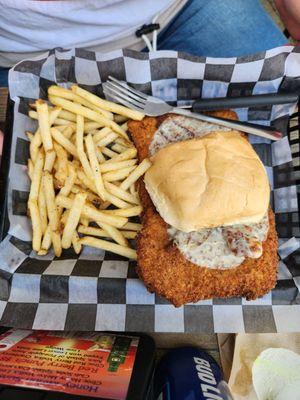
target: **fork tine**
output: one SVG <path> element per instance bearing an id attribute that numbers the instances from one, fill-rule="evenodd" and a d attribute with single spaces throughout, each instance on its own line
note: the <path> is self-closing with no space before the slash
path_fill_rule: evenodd
<path id="1" fill-rule="evenodd" d="M 142 108 L 134 106 L 133 104 L 126 101 L 122 98 L 115 94 L 110 91 L 110 89 L 106 89 L 104 86 L 104 93 L 116 101 L 125 106 L 129 108 L 133 109 L 137 111 L 141 112 L 145 111 Z"/>
<path id="2" fill-rule="evenodd" d="M 120 92 L 119 90 L 112 87 L 110 85 L 104 84 L 104 88 L 105 87 L 112 93 L 118 96 L 131 104 L 137 106 L 135 107 L 139 107 L 142 109 L 144 108 L 145 104 L 143 103 L 141 103 Z"/>
<path id="3" fill-rule="evenodd" d="M 112 87 L 116 90 L 116 91 L 121 92 L 135 100 L 143 104 L 143 106 L 146 102 L 146 100 L 145 99 L 135 95 L 128 90 L 121 86 L 109 81 L 108 81 L 104 83 L 106 84 L 105 85 Z"/>
<path id="4" fill-rule="evenodd" d="M 140 96 L 141 97 L 146 100 L 147 100 L 148 96 L 140 91 L 137 90 L 131 87 L 124 82 L 122 82 L 115 78 L 111 76 L 108 76 L 109 79 L 119 85 L 126 89 L 127 89 L 136 95 Z"/>

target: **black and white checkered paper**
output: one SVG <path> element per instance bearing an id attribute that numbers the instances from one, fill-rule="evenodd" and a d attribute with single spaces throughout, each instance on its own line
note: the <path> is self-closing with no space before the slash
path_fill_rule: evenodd
<path id="1" fill-rule="evenodd" d="M 146 53 L 124 50 L 103 54 L 76 49 L 66 51 L 57 49 L 35 59 L 21 62 L 12 69 L 9 76 L 10 94 L 15 103 L 13 135 L 9 178 L 8 201 L 10 232 L 0 245 L 0 324 L 22 328 L 61 330 L 95 330 L 175 332 L 267 332 L 300 331 L 300 286 L 299 215 L 295 177 L 293 172 L 291 151 L 287 136 L 275 143 L 259 137 L 250 137 L 251 142 L 265 165 L 272 189 L 272 205 L 274 209 L 282 259 L 279 264 L 278 282 L 276 288 L 262 298 L 250 302 L 240 298 L 208 300 L 175 308 L 164 299 L 148 292 L 135 273 L 135 263 L 124 258 L 110 253 L 88 247 L 78 256 L 71 250 L 64 251 L 62 257 L 56 258 L 52 253 L 40 258 L 31 249 L 31 230 L 26 208 L 29 186 L 26 170 L 29 145 L 24 131 L 36 129 L 35 122 L 28 118 L 28 105 L 33 99 L 46 98 L 47 88 L 54 83 L 67 87 L 74 82 L 96 94 L 103 95 L 101 83 L 110 75 L 126 81 L 137 88 L 174 104 L 184 104 L 200 97 L 213 97 L 234 96 L 274 92 L 300 90 L 300 47 L 285 46 L 247 57 L 219 59 L 213 58 L 201 58 L 173 51 L 161 51 Z M 282 105 L 237 109 L 240 119 L 267 125 L 271 122 L 283 130 L 295 105 Z"/>

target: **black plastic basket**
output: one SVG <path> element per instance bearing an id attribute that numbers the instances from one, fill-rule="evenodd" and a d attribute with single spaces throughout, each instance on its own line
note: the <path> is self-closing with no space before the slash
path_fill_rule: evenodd
<path id="1" fill-rule="evenodd" d="M 296 178 L 298 186 L 300 183 L 300 103 L 299 101 L 297 112 L 293 113 L 289 119 L 288 132 L 289 143 L 290 143 L 292 150 L 292 154 L 294 166 L 294 169 L 296 173 Z"/>
<path id="2" fill-rule="evenodd" d="M 6 235 L 9 228 L 9 222 L 7 210 L 7 200 L 8 178 L 10 165 L 10 161 L 12 138 L 13 131 L 14 107 L 14 102 L 10 100 L 9 96 L 8 94 L 7 108 L 5 125 L 4 132 L 3 148 L 2 152 L 0 168 L 0 241 L 2 241 Z"/>
<path id="3" fill-rule="evenodd" d="M 8 178 L 10 163 L 10 158 L 12 138 L 14 113 L 14 102 L 8 99 L 7 113 L 4 134 L 3 152 L 1 160 L 0 171 L 0 241 L 2 241 L 7 233 L 9 228 L 9 222 L 7 210 L 7 200 Z M 300 102 L 299 100 L 297 111 L 292 114 L 288 122 L 287 132 L 288 138 L 292 151 L 292 155 L 297 187 L 298 204 L 300 204 Z"/>
<path id="4" fill-rule="evenodd" d="M 292 154 L 292 160 L 295 174 L 295 178 L 297 187 L 297 193 L 298 203 L 300 206 L 300 100 L 298 103 L 297 111 L 291 115 L 288 125 L 288 137 L 291 148 Z M 299 210 L 299 217 L 300 215 L 300 208 Z"/>

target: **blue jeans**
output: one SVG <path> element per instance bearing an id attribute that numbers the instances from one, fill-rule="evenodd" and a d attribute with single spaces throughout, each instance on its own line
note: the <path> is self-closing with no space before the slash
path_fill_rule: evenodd
<path id="1" fill-rule="evenodd" d="M 232 57 L 252 54 L 285 44 L 288 40 L 283 34 L 264 9 L 259 0 L 189 0 L 185 6 L 158 37 L 158 50 L 165 50 L 169 49 L 186 52 L 196 55 L 202 56 L 219 57 Z"/>
<path id="2" fill-rule="evenodd" d="M 187 52 L 196 55 L 216 57 L 227 57 L 251 54 L 285 44 L 287 40 L 286 38 L 272 20 L 261 5 L 259 0 L 189 0 L 185 6 L 169 24 L 158 36 L 158 50 L 167 49 Z M 7 79 L 8 69 L 0 68 L 0 86 L 7 86 Z"/>
<path id="3" fill-rule="evenodd" d="M 7 87 L 8 85 L 8 70 L 10 69 L 6 68 L 0 67 L 0 87 Z"/>

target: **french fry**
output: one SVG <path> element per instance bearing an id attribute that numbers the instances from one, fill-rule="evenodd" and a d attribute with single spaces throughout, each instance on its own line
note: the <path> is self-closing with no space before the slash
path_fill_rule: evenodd
<path id="1" fill-rule="evenodd" d="M 126 116 L 116 114 L 115 116 L 114 114 L 114 121 L 119 124 L 124 123 L 128 120 L 128 117 Z"/>
<path id="2" fill-rule="evenodd" d="M 103 229 L 92 227 L 85 225 L 81 223 L 82 224 L 78 226 L 78 233 L 84 234 L 92 236 L 103 237 L 110 237 L 110 236 L 107 231 L 106 231 Z"/>
<path id="3" fill-rule="evenodd" d="M 51 230 L 50 225 L 48 225 L 44 234 L 42 242 L 41 248 L 45 250 L 49 250 L 50 247 L 52 242 L 51 237 Z"/>
<path id="4" fill-rule="evenodd" d="M 110 157 L 110 159 L 117 157 L 120 154 L 118 153 L 117 153 L 106 147 L 100 147 L 100 151 L 105 155 L 109 157 Z M 111 160 L 107 160 L 106 162 L 107 162 Z M 113 159 L 112 161 L 114 161 Z"/>
<path id="5" fill-rule="evenodd" d="M 54 251 L 55 255 L 58 257 L 60 257 L 62 252 L 61 240 L 61 236 L 60 236 L 59 232 L 55 231 L 51 231 L 51 238 Z"/>
<path id="6" fill-rule="evenodd" d="M 80 162 L 78 159 L 73 159 L 72 161 L 72 165 L 76 168 L 74 169 L 78 168 L 77 169 L 81 167 Z"/>
<path id="7" fill-rule="evenodd" d="M 74 95 L 71 90 L 55 85 L 53 85 L 48 88 L 48 95 L 53 95 L 57 96 L 74 101 Z"/>
<path id="8" fill-rule="evenodd" d="M 103 115 L 107 118 L 109 119 L 113 119 L 113 114 L 94 105 L 80 96 L 67 89 L 57 86 L 54 85 L 48 88 L 48 93 L 49 95 L 53 95 L 64 98 L 69 100 L 74 101 L 87 107 L 94 110 Z"/>
<path id="9" fill-rule="evenodd" d="M 114 141 L 118 136 L 115 132 L 110 132 L 102 139 L 96 142 L 98 147 L 102 147 L 106 146 Z"/>
<path id="10" fill-rule="evenodd" d="M 33 139 L 31 140 L 29 148 L 30 152 L 30 158 L 34 164 L 40 147 L 42 143 L 42 141 L 39 129 L 38 129 L 34 135 Z"/>
<path id="11" fill-rule="evenodd" d="M 37 252 L 40 250 L 41 246 L 42 234 L 42 230 L 39 212 L 37 201 L 36 199 L 30 199 L 28 203 L 28 206 L 32 223 L 33 236 L 32 241 L 32 248 Z"/>
<path id="12" fill-rule="evenodd" d="M 80 193 L 76 194 L 68 217 L 63 231 L 61 243 L 62 247 L 66 249 L 70 247 L 72 242 L 73 235 L 75 232 L 85 203 L 87 195 L 84 193 Z"/>
<path id="13" fill-rule="evenodd" d="M 62 159 L 66 161 L 67 163 L 68 159 L 68 154 L 65 148 L 58 143 L 54 142 L 54 149 L 57 155 L 57 159 L 60 160 Z"/>
<path id="14" fill-rule="evenodd" d="M 49 122 L 50 126 L 52 125 L 62 110 L 60 107 L 56 107 L 52 108 L 48 107 L 49 118 Z M 30 110 L 28 114 L 30 118 L 38 120 L 38 115 L 37 111 Z M 35 103 L 35 108 L 37 108 Z"/>
<path id="15" fill-rule="evenodd" d="M 47 254 L 49 252 L 45 249 L 40 249 L 37 253 L 39 256 L 43 256 Z"/>
<path id="16" fill-rule="evenodd" d="M 125 190 L 126 190 L 134 183 L 150 168 L 151 164 L 150 160 L 146 158 L 146 159 L 143 160 L 142 163 L 137 166 L 125 180 L 121 183 L 120 187 Z"/>
<path id="17" fill-rule="evenodd" d="M 115 144 L 110 148 L 114 151 L 118 153 L 122 153 L 126 151 L 128 148 L 117 143 Z"/>
<path id="18" fill-rule="evenodd" d="M 137 154 L 137 150 L 134 148 L 129 148 L 129 149 L 119 154 L 115 153 L 114 152 L 115 156 L 113 154 L 113 159 L 108 160 L 107 159 L 106 164 L 110 164 L 110 163 L 122 161 L 131 159 L 135 158 Z M 105 154 L 104 151 L 103 153 Z"/>
<path id="19" fill-rule="evenodd" d="M 76 254 L 79 254 L 81 251 L 82 246 L 80 242 L 80 239 L 76 231 L 75 231 L 72 238 L 72 243 L 74 250 Z"/>
<path id="20" fill-rule="evenodd" d="M 104 210 L 108 208 L 111 204 L 109 201 L 104 201 L 106 202 L 102 202 L 99 207 L 100 210 Z"/>
<path id="21" fill-rule="evenodd" d="M 110 193 L 106 192 L 106 200 L 110 202 L 110 203 L 114 205 L 118 208 L 122 208 L 121 209 L 130 207 L 130 204 L 129 204 L 125 202 L 119 198 L 115 196 Z"/>
<path id="22" fill-rule="evenodd" d="M 65 183 L 59 180 L 54 176 L 53 181 L 55 190 L 60 190 L 63 186 L 64 184 Z"/>
<path id="23" fill-rule="evenodd" d="M 85 142 L 88 155 L 95 183 L 96 188 L 98 193 L 102 200 L 107 200 L 106 196 L 106 192 L 104 186 L 100 168 L 97 157 L 93 140 L 91 135 L 90 134 L 85 138 Z"/>
<path id="24" fill-rule="evenodd" d="M 121 115 L 125 116 L 131 119 L 137 120 L 141 120 L 144 118 L 144 114 L 142 113 L 117 104 L 106 100 L 104 100 L 93 94 L 77 86 L 72 86 L 72 91 L 76 94 L 87 100 L 91 103 L 105 110 Z"/>
<path id="25" fill-rule="evenodd" d="M 103 123 L 93 122 L 94 121 L 90 122 L 85 122 L 84 127 L 84 132 L 87 133 L 85 132 L 89 133 L 94 130 L 101 128 L 104 126 Z"/>
<path id="26" fill-rule="evenodd" d="M 68 139 L 70 139 L 74 132 L 74 128 L 70 125 L 67 126 L 66 125 L 62 131 L 63 136 L 64 136 Z M 57 130 L 57 127 L 56 128 Z"/>
<path id="27" fill-rule="evenodd" d="M 71 124 L 71 123 L 68 125 L 55 125 L 54 123 L 53 127 L 61 132 L 63 132 L 66 128 L 71 127 L 72 127 L 73 130 L 75 126 L 75 124 Z"/>
<path id="28" fill-rule="evenodd" d="M 115 227 L 120 228 L 128 222 L 128 218 L 112 215 L 108 215 L 104 213 L 108 211 L 100 211 L 88 205 L 84 205 L 82 212 L 82 216 L 88 218 L 93 221 L 102 223 L 103 222 Z M 73 200 L 64 196 L 58 195 L 56 198 L 56 204 L 64 208 L 68 209 L 72 208 Z"/>
<path id="29" fill-rule="evenodd" d="M 63 187 L 61 189 L 59 193 L 59 194 L 64 196 L 68 196 L 71 191 L 72 187 L 73 187 L 76 180 L 77 176 L 75 169 L 71 163 L 68 163 L 68 175 L 65 181 L 65 183 Z"/>
<path id="30" fill-rule="evenodd" d="M 140 205 L 141 204 L 139 194 L 135 187 L 135 183 L 131 185 L 129 189 L 130 194 L 135 197 L 136 201 L 136 204 Z"/>
<path id="31" fill-rule="evenodd" d="M 135 206 L 133 207 L 120 209 L 108 210 L 103 210 L 102 212 L 110 215 L 128 217 L 137 216 L 141 214 L 142 210 L 142 207 L 140 206 Z"/>
<path id="32" fill-rule="evenodd" d="M 112 132 L 110 128 L 106 127 L 105 127 L 100 130 L 96 130 L 92 132 L 89 132 L 93 135 L 93 139 L 95 142 L 96 143 L 104 138 L 110 133 Z"/>
<path id="33" fill-rule="evenodd" d="M 89 225 L 89 219 L 81 216 L 80 221 L 81 226 L 88 227 Z M 79 230 L 78 231 L 79 233 Z"/>
<path id="34" fill-rule="evenodd" d="M 75 95 L 74 96 L 74 102 L 76 102 L 90 109 L 95 111 L 106 118 L 110 120 L 113 120 L 113 114 L 96 106 L 82 98 L 81 96 Z"/>
<path id="35" fill-rule="evenodd" d="M 98 147 L 97 152 L 97 158 L 100 164 L 104 163 L 106 160 L 100 149 Z"/>
<path id="36" fill-rule="evenodd" d="M 60 145 L 58 143 L 54 142 L 54 147 L 57 157 L 54 165 L 55 173 L 55 178 L 59 183 L 59 188 L 63 187 L 67 178 L 68 172 L 68 162 L 67 153 L 65 149 Z"/>
<path id="37" fill-rule="evenodd" d="M 121 229 L 123 230 L 123 229 L 127 230 L 140 231 L 142 227 L 142 225 L 138 223 L 127 222 Z"/>
<path id="38" fill-rule="evenodd" d="M 33 109 L 34 110 L 36 110 L 36 104 L 34 103 L 29 103 L 29 107 Z"/>
<path id="39" fill-rule="evenodd" d="M 43 145 L 46 152 L 53 149 L 52 137 L 50 131 L 48 104 L 41 100 L 37 100 L 36 103 L 36 107 L 38 116 L 39 128 Z"/>
<path id="40" fill-rule="evenodd" d="M 76 145 L 78 157 L 82 165 L 84 171 L 86 175 L 89 179 L 93 180 L 94 175 L 91 167 L 89 163 L 88 159 L 84 150 L 83 140 L 84 132 L 84 119 L 81 115 L 77 115 L 77 119 L 76 140 Z"/>
<path id="41" fill-rule="evenodd" d="M 75 124 L 71 122 L 68 120 L 61 118 L 56 118 L 54 122 L 56 124 L 54 125 L 67 126 L 73 126 L 71 127 L 75 128 Z"/>
<path id="42" fill-rule="evenodd" d="M 43 174 L 43 189 L 45 194 L 47 210 L 47 214 L 48 216 L 49 222 L 52 232 L 58 230 L 59 226 L 58 214 L 56 205 L 55 200 L 55 195 L 52 175 L 48 172 L 46 170 Z M 53 238 L 52 236 L 52 240 L 53 242 Z"/>
<path id="43" fill-rule="evenodd" d="M 111 242 L 86 236 L 81 238 L 80 241 L 81 244 L 105 250 L 105 251 L 109 251 L 123 256 L 132 259 L 136 260 L 137 256 L 136 251 L 130 248 L 116 244 L 112 243 Z"/>
<path id="44" fill-rule="evenodd" d="M 39 151 L 36 161 L 34 166 L 32 179 L 29 196 L 29 200 L 37 200 L 38 198 L 40 185 L 42 176 L 42 172 L 44 163 L 44 155 L 42 151 Z"/>
<path id="45" fill-rule="evenodd" d="M 28 160 L 27 169 L 30 180 L 32 181 L 33 177 L 34 165 L 31 159 L 29 158 Z"/>
<path id="46" fill-rule="evenodd" d="M 54 123 L 56 130 L 59 125 L 63 131 L 64 127 L 71 126 L 75 131 L 76 127 L 76 124 L 63 119 L 56 118 L 55 123 Z"/>
<path id="47" fill-rule="evenodd" d="M 119 187 L 109 182 L 105 182 L 104 185 L 107 191 L 108 192 L 124 201 L 134 204 L 139 204 L 139 202 L 136 198 L 136 197 Z"/>
<path id="48" fill-rule="evenodd" d="M 86 235 L 100 237 L 111 237 L 107 231 L 103 229 L 96 228 L 82 225 L 79 225 L 78 230 L 78 232 Z M 133 239 L 136 237 L 137 233 L 136 231 L 128 231 L 122 230 L 121 232 L 125 239 Z"/>
<path id="49" fill-rule="evenodd" d="M 103 180 L 107 182 L 110 182 L 122 180 L 126 178 L 127 178 L 131 171 L 132 171 L 136 168 L 134 166 L 132 167 L 130 167 L 115 171 L 113 171 L 103 174 Z"/>
<path id="50" fill-rule="evenodd" d="M 55 161 L 56 156 L 56 152 L 53 150 L 49 150 L 51 151 L 46 152 L 45 162 L 44 166 L 44 170 L 47 171 L 51 172 Z"/>
<path id="51" fill-rule="evenodd" d="M 129 231 L 121 230 L 121 232 L 126 239 L 135 239 L 137 236 L 137 232 L 135 231 Z"/>
<path id="52" fill-rule="evenodd" d="M 40 185 L 38 199 L 38 205 L 40 218 L 41 224 L 41 228 L 44 236 L 48 225 L 47 214 L 46 202 L 44 193 L 43 189 L 43 185 Z"/>
<path id="53" fill-rule="evenodd" d="M 53 127 L 52 129 L 51 127 L 51 132 L 52 136 L 55 140 L 58 143 L 63 147 L 71 154 L 75 157 L 78 157 L 77 150 L 74 144 L 69 141 L 60 131 Z"/>
<path id="54" fill-rule="evenodd" d="M 28 116 L 33 119 L 38 120 L 38 113 L 35 111 L 31 110 L 28 112 Z"/>
<path id="55" fill-rule="evenodd" d="M 49 113 L 49 122 L 50 128 L 58 118 L 59 117 L 62 110 L 62 108 L 60 107 L 55 107 L 51 109 Z"/>
<path id="56" fill-rule="evenodd" d="M 125 122 L 120 126 L 126 131 L 128 130 L 128 125 L 127 121 Z M 132 142 L 128 142 L 130 143 L 131 146 L 132 144 Z"/>
<path id="57" fill-rule="evenodd" d="M 129 142 L 124 140 L 123 138 L 119 137 L 118 138 L 117 137 L 115 141 L 118 145 L 119 144 L 122 146 L 129 148 L 133 148 L 132 144 Z"/>
<path id="58" fill-rule="evenodd" d="M 96 106 L 77 95 L 74 95 L 74 102 L 78 103 L 98 113 L 104 117 L 110 120 L 113 120 L 113 114 Z"/>
<path id="59" fill-rule="evenodd" d="M 65 226 L 69 215 L 70 210 L 68 209 L 64 211 L 61 216 L 61 222 L 62 226 Z"/>
<path id="60" fill-rule="evenodd" d="M 129 190 L 131 194 L 135 196 L 137 193 L 136 189 L 135 188 L 135 183 L 134 183 L 130 186 Z"/>
<path id="61" fill-rule="evenodd" d="M 127 241 L 121 232 L 117 229 L 116 228 L 104 223 L 98 223 L 99 226 L 106 232 L 107 232 L 108 236 L 112 238 L 115 242 L 123 246 L 124 246 L 128 247 L 128 243 Z"/>
<path id="62" fill-rule="evenodd" d="M 55 96 L 49 95 L 49 99 L 52 103 L 65 109 L 69 111 L 83 116 L 91 120 L 99 123 L 110 128 L 128 141 L 128 137 L 123 129 L 117 124 L 113 121 L 101 115 L 95 111 L 88 108 L 77 103 L 74 103 L 68 100 Z"/>
<path id="63" fill-rule="evenodd" d="M 76 114 L 73 113 L 65 110 L 61 110 L 60 115 L 59 113 L 60 117 L 60 118 L 76 123 Z"/>
<path id="64" fill-rule="evenodd" d="M 27 131 L 25 132 L 27 137 L 30 142 L 33 140 L 34 136 L 34 134 L 32 133 L 33 132 Z"/>
<path id="65" fill-rule="evenodd" d="M 137 161 L 136 159 L 132 159 L 130 160 L 126 160 L 117 162 L 113 162 L 107 163 L 100 165 L 100 171 L 103 173 L 122 169 L 133 166 L 137 163 Z"/>
<path id="66" fill-rule="evenodd" d="M 77 171 L 77 175 L 79 180 L 79 185 L 81 181 L 81 186 L 83 185 L 90 190 L 95 193 L 98 194 L 98 192 L 94 182 L 94 180 L 90 180 L 85 174 L 82 170 L 78 169 Z"/>

